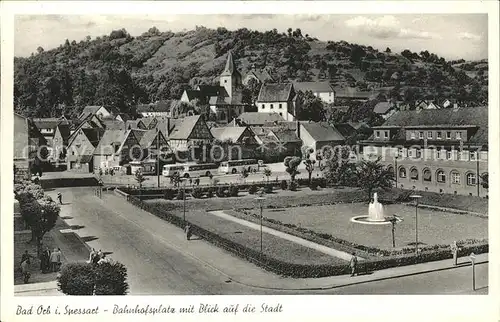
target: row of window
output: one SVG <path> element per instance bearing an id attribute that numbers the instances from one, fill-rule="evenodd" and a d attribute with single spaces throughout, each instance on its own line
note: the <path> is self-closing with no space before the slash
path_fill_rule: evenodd
<path id="1" fill-rule="evenodd" d="M 452 138 L 452 132 L 450 131 L 437 131 L 436 134 L 436 139 L 443 139 L 443 136 L 444 137 L 449 140 L 453 139 Z M 425 132 L 423 131 L 411 131 L 410 134 L 410 138 L 412 139 L 416 139 L 418 135 L 418 139 L 424 139 Z M 458 131 L 456 132 L 455 133 L 455 139 L 458 140 L 462 140 L 462 132 Z M 434 139 L 434 132 L 432 131 L 427 131 L 427 139 Z"/>
<path id="2" fill-rule="evenodd" d="M 279 103 L 278 106 L 279 109 L 282 109 L 282 103 Z M 270 109 L 274 109 L 274 104 L 270 104 Z M 265 109 L 265 104 L 262 104 L 261 107 L 263 109 Z"/>
<path id="3" fill-rule="evenodd" d="M 467 151 L 449 150 L 441 149 L 439 150 L 430 148 L 424 150 L 424 154 L 427 159 L 434 158 L 441 160 L 445 160 L 476 161 L 478 157 L 478 151 Z M 422 149 L 415 148 L 409 149 L 400 148 L 398 151 L 398 157 L 422 158 Z M 487 151 L 479 151 L 479 160 L 487 160 Z"/>
<path id="4" fill-rule="evenodd" d="M 476 173 L 470 172 L 466 174 L 466 181 L 467 185 L 472 186 L 478 185 Z M 450 174 L 452 184 L 461 184 L 461 174 L 457 171 L 452 171 Z M 436 178 L 437 182 L 442 183 L 446 183 L 446 175 L 444 170 L 436 170 Z M 422 173 L 424 183 L 425 182 L 432 182 L 432 175 L 430 169 L 424 169 Z M 410 171 L 410 179 L 415 180 L 419 180 L 419 173 L 417 168 L 411 168 Z M 406 168 L 400 166 L 398 173 L 399 178 L 407 178 L 407 173 Z"/>

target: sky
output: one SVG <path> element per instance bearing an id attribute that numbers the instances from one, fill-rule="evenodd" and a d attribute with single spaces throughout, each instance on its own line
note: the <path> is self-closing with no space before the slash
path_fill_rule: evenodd
<path id="1" fill-rule="evenodd" d="M 303 35 L 308 34 L 321 40 L 345 41 L 374 47 L 383 50 L 389 46 L 393 52 L 408 49 L 414 52 L 426 50 L 448 59 L 480 60 L 488 57 L 488 16 L 484 14 L 424 14 L 350 15 L 342 14 L 280 15 L 246 14 L 210 15 L 50 15 L 16 15 L 14 19 L 14 55 L 19 56 L 28 56 L 40 46 L 47 50 L 63 44 L 66 39 L 80 41 L 89 35 L 93 38 L 104 35 L 109 35 L 112 30 L 124 28 L 133 36 L 138 36 L 155 25 L 160 31 L 174 31 L 190 30 L 198 26 L 204 26 L 210 28 L 224 27 L 230 30 L 241 28 L 263 31 L 275 28 L 282 33 L 290 27 L 294 29 L 300 28 Z"/>

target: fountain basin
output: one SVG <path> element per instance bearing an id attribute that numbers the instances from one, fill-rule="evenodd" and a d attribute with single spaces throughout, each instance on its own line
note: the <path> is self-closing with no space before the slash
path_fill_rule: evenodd
<path id="1" fill-rule="evenodd" d="M 356 223 L 371 225 L 384 225 L 391 224 L 391 220 L 395 217 L 384 217 L 384 219 L 379 219 L 375 220 L 371 218 L 372 217 L 365 215 L 361 215 L 363 216 L 358 216 L 352 217 L 350 221 Z M 398 217 L 396 217 L 396 223 L 398 223 L 402 221 L 402 219 Z"/>

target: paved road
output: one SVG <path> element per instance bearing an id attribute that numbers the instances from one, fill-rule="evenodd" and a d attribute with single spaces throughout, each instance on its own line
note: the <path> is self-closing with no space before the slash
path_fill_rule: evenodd
<path id="1" fill-rule="evenodd" d="M 127 265 L 129 275 L 128 279 L 132 295 L 149 294 L 155 295 L 208 294 L 307 294 L 307 291 L 264 290 L 228 281 L 228 277 L 213 267 L 184 252 L 186 248 L 193 252 L 204 250 L 217 255 L 217 261 L 236 267 L 239 274 L 253 276 L 261 282 L 272 275 L 201 240 L 187 243 L 181 230 L 156 217 L 143 212 L 130 211 L 130 206 L 120 198 L 106 195 L 102 201 L 93 196 L 91 188 L 68 188 L 57 190 L 63 192 L 65 202 L 72 203 L 64 206 L 62 216 L 69 216 L 69 223 L 85 226 L 77 231 L 82 236 L 89 240 L 88 245 L 112 253 L 110 257 Z M 362 284 L 322 291 L 315 291 L 312 293 L 331 294 L 393 294 L 456 293 L 465 292 L 470 289 L 470 267 L 456 269 L 376 282 Z M 487 265 L 479 265 L 477 271 L 477 288 L 487 286 Z M 51 195 L 58 192 L 51 190 Z"/>

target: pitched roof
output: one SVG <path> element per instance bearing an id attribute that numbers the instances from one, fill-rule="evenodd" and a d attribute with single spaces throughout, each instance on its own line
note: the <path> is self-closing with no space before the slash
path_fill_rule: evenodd
<path id="1" fill-rule="evenodd" d="M 141 138 L 136 135 L 136 137 L 139 141 L 140 146 L 144 148 L 148 148 L 151 146 L 158 134 L 158 133 L 162 133 L 156 130 L 158 129 L 150 129 L 152 130 L 142 131 L 145 132 L 141 134 Z"/>
<path id="2" fill-rule="evenodd" d="M 307 91 L 312 91 L 313 93 L 322 92 L 333 92 L 333 89 L 329 82 L 294 82 L 293 84 L 294 88 L 298 91 L 306 92 Z"/>
<path id="3" fill-rule="evenodd" d="M 380 102 L 375 105 L 373 112 L 377 114 L 384 114 L 388 112 L 393 106 L 392 102 L 384 101 L 382 102 Z"/>
<path id="4" fill-rule="evenodd" d="M 143 126 L 145 127 L 144 123 L 142 123 L 141 119 L 136 119 L 138 120 L 129 120 L 125 122 L 125 129 L 127 129 L 128 130 L 130 126 L 130 129 L 140 129 L 142 125 Z"/>
<path id="5" fill-rule="evenodd" d="M 119 129 L 124 130 L 125 128 L 125 124 L 127 123 L 114 119 L 107 119 L 105 120 L 101 120 L 106 129 L 114 129 L 118 130 Z"/>
<path id="6" fill-rule="evenodd" d="M 159 101 L 154 103 L 144 104 L 139 104 L 136 108 L 137 113 L 150 112 L 168 112 L 171 110 L 172 100 L 167 100 L 165 101 Z"/>
<path id="7" fill-rule="evenodd" d="M 130 119 L 130 116 L 127 114 L 123 113 L 119 113 L 115 116 L 118 117 L 119 115 L 123 121 L 124 122 L 125 122 Z"/>
<path id="8" fill-rule="evenodd" d="M 364 99 L 370 99 L 376 97 L 379 93 L 375 91 L 368 92 L 364 92 L 360 91 L 353 87 L 347 87 L 341 88 L 335 87 L 334 90 L 336 98 L 343 98 Z"/>
<path id="9" fill-rule="evenodd" d="M 274 122 L 284 121 L 284 118 L 277 113 L 273 113 L 253 112 L 245 112 L 238 116 L 238 119 L 243 123 L 247 125 L 263 125 L 267 123 Z"/>
<path id="10" fill-rule="evenodd" d="M 173 131 L 169 137 L 169 139 L 183 140 L 187 140 L 193 131 L 196 125 L 200 119 L 200 115 L 195 115 L 197 116 L 188 116 L 182 119 L 182 122 L 174 127 Z"/>
<path id="11" fill-rule="evenodd" d="M 224 88 L 218 85 L 198 85 L 197 87 L 197 91 L 199 91 L 201 97 L 203 97 L 216 96 L 220 94 L 222 89 L 224 89 Z"/>
<path id="12" fill-rule="evenodd" d="M 67 140 L 70 136 L 70 126 L 67 124 L 59 124 L 56 129 L 56 131 L 59 130 L 63 139 L 63 140 Z"/>
<path id="13" fill-rule="evenodd" d="M 93 146 L 94 147 L 96 147 L 99 143 L 101 139 L 104 134 L 104 130 L 100 128 L 84 128 L 82 129 L 81 129 L 84 134 Z"/>
<path id="14" fill-rule="evenodd" d="M 149 127 L 154 121 L 158 121 L 156 117 L 152 116 L 154 117 L 144 117 L 140 119 L 143 124 L 148 128 L 149 128 Z"/>
<path id="15" fill-rule="evenodd" d="M 231 50 L 230 52 L 229 50 L 226 62 L 225 68 L 222 73 L 221 76 L 231 76 L 236 74 L 240 74 L 236 67 L 236 65 L 233 58 Z"/>
<path id="16" fill-rule="evenodd" d="M 33 118 L 32 121 L 37 128 L 40 129 L 54 129 L 60 124 L 65 125 L 69 125 L 70 123 L 67 119 L 55 118 Z"/>
<path id="17" fill-rule="evenodd" d="M 198 90 L 196 90 L 186 89 L 185 92 L 189 101 L 196 99 L 199 99 L 201 96 L 201 92 Z"/>
<path id="18" fill-rule="evenodd" d="M 335 128 L 329 124 L 325 122 L 320 122 L 316 123 L 312 122 L 310 123 L 301 123 L 302 127 L 308 132 L 315 141 L 323 142 L 334 141 L 341 141 L 345 140 L 344 136 Z"/>
<path id="19" fill-rule="evenodd" d="M 234 143 L 236 143 L 247 128 L 245 127 L 221 127 L 219 128 L 212 128 L 211 131 L 212 135 L 217 139 L 221 141 L 231 140 Z"/>
<path id="20" fill-rule="evenodd" d="M 248 72 L 246 76 L 253 76 L 258 79 L 259 82 L 264 83 L 267 81 L 274 81 L 274 79 L 266 69 L 258 71 L 259 70 L 252 70 Z"/>
<path id="21" fill-rule="evenodd" d="M 85 106 L 83 110 L 79 117 L 77 118 L 82 119 L 86 118 L 90 115 L 95 115 L 100 108 L 104 106 Z"/>
<path id="22" fill-rule="evenodd" d="M 418 111 L 412 110 L 398 111 L 391 116 L 386 121 L 381 127 L 395 126 L 399 127 L 434 126 L 478 126 L 477 130 L 468 141 L 474 143 L 488 143 L 488 107 L 483 106 L 481 107 L 466 107 L 455 109 L 451 108 L 445 109 L 423 109 Z"/>
<path id="23" fill-rule="evenodd" d="M 277 138 L 280 142 L 285 143 L 292 143 L 301 142 L 301 139 L 299 138 L 294 130 L 289 130 L 285 129 L 279 128 L 271 131 Z"/>
<path id="24" fill-rule="evenodd" d="M 127 135 L 128 135 L 130 131 L 118 130 L 106 130 L 103 134 L 101 139 L 95 150 L 94 154 L 102 154 L 107 152 L 111 152 L 106 148 L 110 146 L 117 147 L 121 146 L 121 145 L 126 136 Z"/>
<path id="25" fill-rule="evenodd" d="M 262 102 L 280 102 L 287 101 L 292 98 L 291 96 L 293 88 L 292 83 L 266 83 L 268 84 L 263 84 L 259 92 L 259 95 L 257 101 Z"/>

